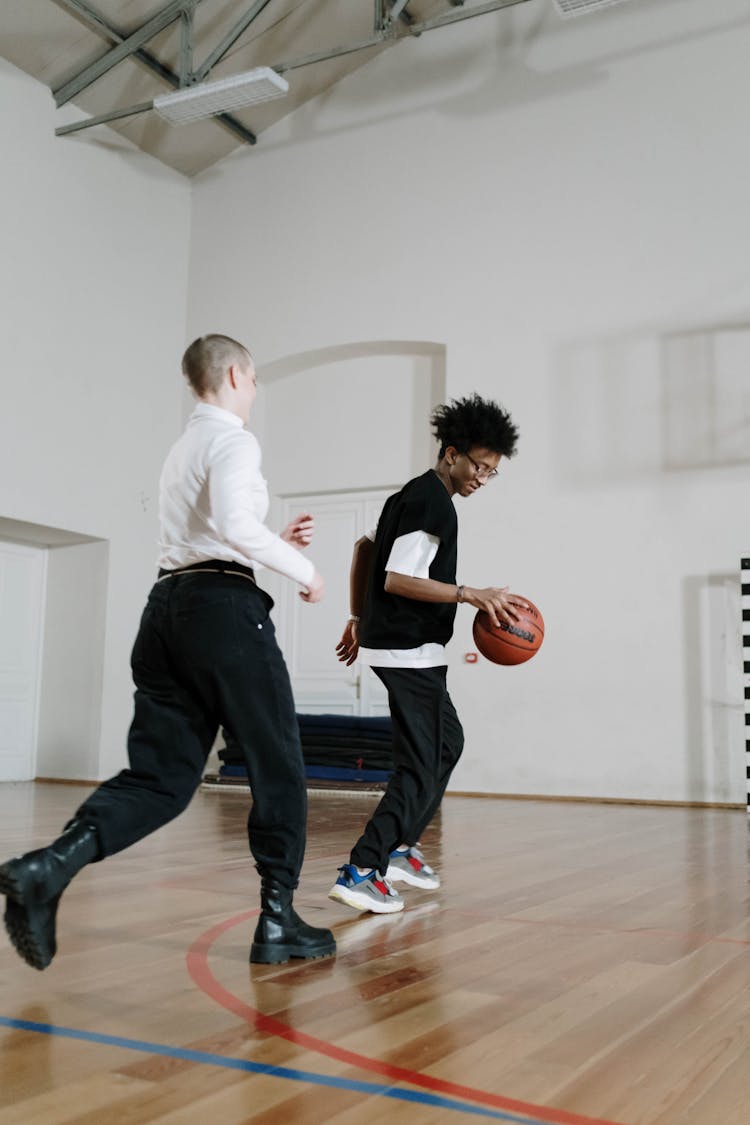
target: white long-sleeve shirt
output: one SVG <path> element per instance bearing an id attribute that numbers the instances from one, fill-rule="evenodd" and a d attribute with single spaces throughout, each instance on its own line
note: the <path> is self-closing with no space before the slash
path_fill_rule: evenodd
<path id="1" fill-rule="evenodd" d="M 246 566 L 260 564 L 284 575 L 306 587 L 316 571 L 311 561 L 269 529 L 264 522 L 269 505 L 267 484 L 261 473 L 261 451 L 257 439 L 246 429 L 238 416 L 212 404 L 200 402 L 195 408 L 182 435 L 169 452 L 162 470 L 159 499 L 160 533 L 158 566 L 170 570 L 211 559 L 239 562 Z"/>

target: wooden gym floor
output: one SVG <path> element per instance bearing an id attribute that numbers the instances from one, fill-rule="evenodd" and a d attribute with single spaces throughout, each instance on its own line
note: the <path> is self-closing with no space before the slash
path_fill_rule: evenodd
<path id="1" fill-rule="evenodd" d="M 84 870 L 63 897 L 58 930 L 61 952 L 44 974 L 26 967 L 0 936 L 0 1121 L 2 1125 L 188 1123 L 283 1125 L 356 1125 L 494 1120 L 553 1125 L 746 1125 L 750 1119 L 750 931 L 747 871 L 747 820 L 744 811 L 449 798 L 423 841 L 428 858 L 444 877 L 439 892 L 404 891 L 408 905 L 402 916 L 359 916 L 326 899 L 327 890 L 376 797 L 311 793 L 308 850 L 296 906 L 309 922 L 333 926 L 340 948 L 336 959 L 274 967 L 248 966 L 247 952 L 257 910 L 258 878 L 247 857 L 244 827 L 248 796 L 240 792 L 200 791 L 184 816 L 127 852 Z M 50 841 L 87 790 L 66 785 L 0 785 L 0 853 L 4 857 Z"/>

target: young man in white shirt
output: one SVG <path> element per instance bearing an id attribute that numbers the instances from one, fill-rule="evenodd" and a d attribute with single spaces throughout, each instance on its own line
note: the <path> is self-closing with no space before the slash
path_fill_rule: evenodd
<path id="1" fill-rule="evenodd" d="M 458 602 L 486 610 L 495 625 L 515 619 L 514 607 L 528 604 L 504 587 L 479 589 L 456 583 L 457 521 L 453 496 L 469 497 L 495 477 L 502 458 L 514 455 L 518 432 L 508 413 L 495 403 L 473 395 L 436 408 L 431 420 L 440 447 L 436 467 L 413 479 L 386 501 L 375 533 L 356 542 L 351 571 L 351 615 L 337 649 L 339 659 L 350 665 L 359 655 L 386 686 L 393 725 L 394 770 L 385 792 L 328 896 L 359 911 L 390 913 L 402 910 L 405 902 L 392 885 L 393 880 L 426 889 L 439 887 L 439 876 L 424 860 L 418 840 L 439 807 L 449 779 L 463 749 L 463 730 L 446 687 L 446 644 L 450 641 Z"/>
<path id="2" fill-rule="evenodd" d="M 307 799 L 299 733 L 288 673 L 268 614 L 274 602 L 255 582 L 252 564 L 267 566 L 301 585 L 301 599 L 312 604 L 322 598 L 325 584 L 312 563 L 299 552 L 311 541 L 312 518 L 304 514 L 277 536 L 264 525 L 269 499 L 257 439 L 245 428 L 257 394 L 253 360 L 245 347 L 227 336 L 208 335 L 193 342 L 183 356 L 182 369 L 198 401 L 185 430 L 168 455 L 160 479 L 159 574 L 145 608 L 131 658 L 135 691 L 135 711 L 128 738 L 129 768 L 104 783 L 80 806 L 60 837 L 50 845 L 0 866 L 0 891 L 6 895 L 5 925 L 16 950 L 33 968 L 45 969 L 56 952 L 56 911 L 63 890 L 82 866 L 128 847 L 184 811 L 197 787 L 219 726 L 227 725 L 243 752 L 254 797 L 248 820 L 248 841 L 261 877 L 261 912 L 250 952 L 250 961 L 268 963 L 327 956 L 336 951 L 331 931 L 309 927 L 291 906 L 304 855 Z"/>

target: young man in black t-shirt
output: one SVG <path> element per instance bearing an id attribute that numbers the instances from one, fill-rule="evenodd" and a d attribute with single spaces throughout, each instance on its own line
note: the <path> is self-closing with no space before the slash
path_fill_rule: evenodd
<path id="1" fill-rule="evenodd" d="M 500 460 L 514 454 L 518 432 L 508 413 L 495 403 L 475 395 L 437 407 L 430 420 L 440 447 L 436 466 L 412 480 L 386 501 L 375 534 L 361 538 L 355 546 L 351 572 L 351 615 L 337 648 L 339 659 L 349 665 L 359 656 L 386 686 L 393 725 L 394 770 L 384 795 L 328 896 L 361 911 L 388 913 L 402 911 L 404 903 L 392 880 L 432 890 L 441 884 L 438 875 L 425 862 L 417 843 L 437 810 L 463 747 L 463 732 L 446 687 L 446 645 L 451 637 L 458 602 L 486 610 L 495 624 L 515 618 L 514 606 L 527 605 L 505 587 L 480 589 L 456 584 L 457 522 L 453 496 L 469 496 L 496 476 Z"/>

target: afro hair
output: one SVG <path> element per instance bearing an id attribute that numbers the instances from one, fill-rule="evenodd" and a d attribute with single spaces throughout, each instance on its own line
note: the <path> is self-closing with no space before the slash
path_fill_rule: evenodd
<path id="1" fill-rule="evenodd" d="M 443 457 L 447 448 L 451 446 L 461 453 L 467 454 L 471 448 L 484 448 L 505 457 L 511 457 L 515 452 L 519 432 L 509 413 L 496 403 L 482 398 L 476 393 L 468 397 L 452 400 L 447 404 L 438 405 L 431 416 L 431 424 L 436 438 L 440 446 L 439 456 Z"/>

